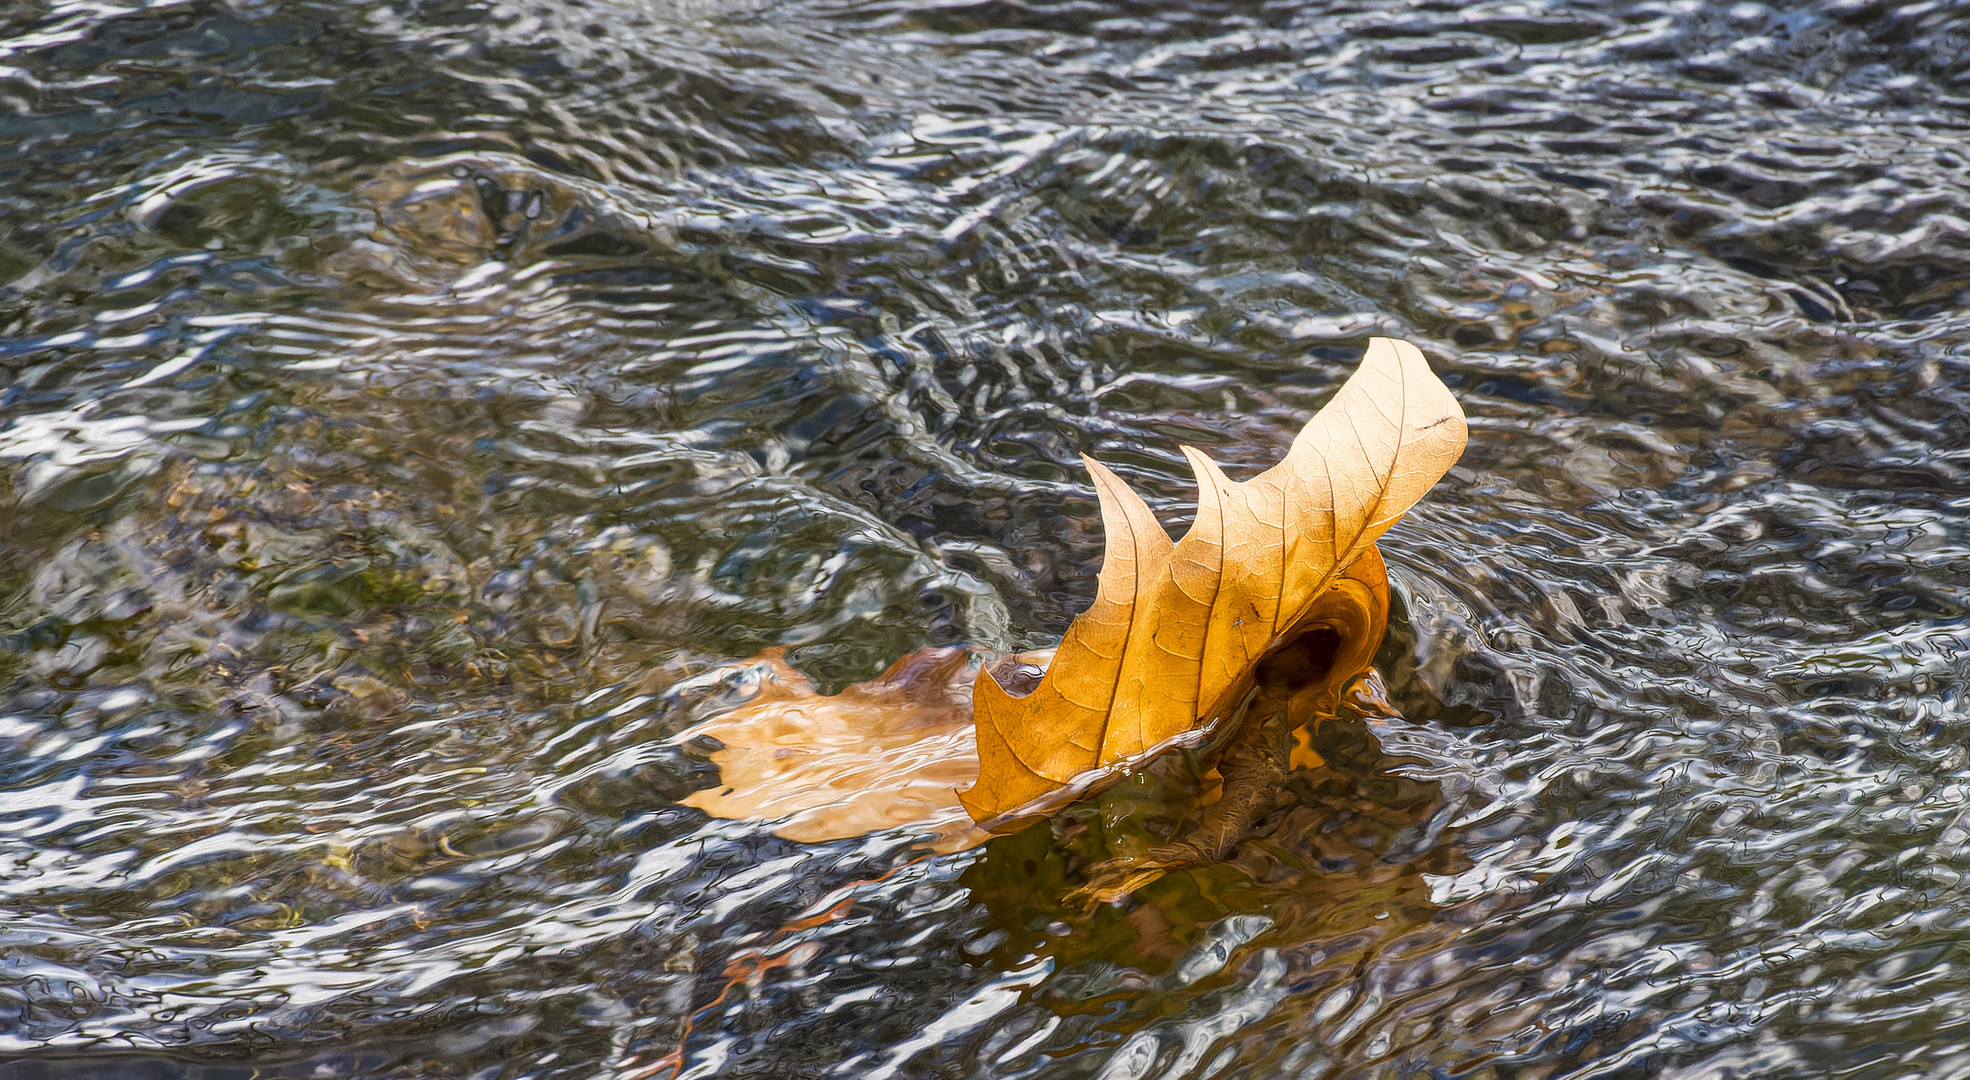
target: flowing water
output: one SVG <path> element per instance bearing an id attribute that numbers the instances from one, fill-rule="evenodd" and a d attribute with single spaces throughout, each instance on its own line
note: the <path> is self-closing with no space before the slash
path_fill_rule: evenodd
<path id="1" fill-rule="evenodd" d="M 1948 0 L 1807 3 L 1086 0 L 15 1 L 0 8 L 0 1077 L 1970 1077 L 1970 515 L 1970 9 Z M 713 767 L 670 735 L 747 694 L 750 657 L 772 645 L 827 688 L 866 677 L 921 644 L 1044 647 L 1090 597 L 1102 541 L 1081 452 L 1111 462 L 1179 532 L 1194 508 L 1180 443 L 1201 445 L 1240 476 L 1275 459 L 1376 333 L 1417 341 L 1467 408 L 1473 435 L 1463 462 L 1385 541 L 1399 608 L 1380 662 L 1407 720 L 1327 725 L 1293 807 L 1226 865 L 1179 875 L 1089 912 L 1066 901 L 1091 861 L 1156 842 L 1176 821 L 1163 775 L 968 854 L 926 857 L 903 831 L 809 846 L 677 805 Z"/>

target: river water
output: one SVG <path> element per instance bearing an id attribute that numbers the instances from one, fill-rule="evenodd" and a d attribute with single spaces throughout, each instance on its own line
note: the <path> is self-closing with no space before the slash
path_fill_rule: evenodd
<path id="1" fill-rule="evenodd" d="M 17 1 L 0 9 L 0 1077 L 1970 1077 L 1970 659 L 1970 10 L 1958 2 L 1291 3 L 1255 0 L 555 0 Z M 677 805 L 713 767 L 671 734 L 745 696 L 767 646 L 831 689 L 924 644 L 1045 647 L 1091 595 L 1102 543 L 1082 451 L 1113 464 L 1178 532 L 1194 510 L 1182 442 L 1246 474 L 1275 460 L 1376 333 L 1418 342 L 1471 416 L 1464 461 L 1386 540 L 1398 613 L 1380 662 L 1406 720 L 1325 726 L 1295 806 L 1235 858 L 1086 912 L 1066 900 L 1091 861 L 1153 843 L 1175 823 L 1165 775 L 968 854 L 926 857 L 905 831 L 809 846 Z"/>

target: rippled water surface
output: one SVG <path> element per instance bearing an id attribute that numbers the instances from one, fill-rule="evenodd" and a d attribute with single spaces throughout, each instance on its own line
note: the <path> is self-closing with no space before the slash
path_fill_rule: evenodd
<path id="1" fill-rule="evenodd" d="M 0 1077 L 1958 1077 L 1970 1075 L 1970 621 L 1970 10 L 1959 4 L 1166 0 L 645 0 L 14 3 L 0 6 Z M 1101 536 L 1080 452 L 1112 462 L 1178 531 L 1193 513 L 1185 441 L 1242 470 L 1271 463 L 1378 332 L 1417 341 L 1471 414 L 1464 461 L 1385 542 L 1401 610 L 1380 660 L 1407 721 L 1328 725 L 1297 805 L 1220 865 L 1086 913 L 1065 901 L 1091 861 L 1159 841 L 1176 817 L 1156 778 L 966 855 L 925 857 L 905 831 L 811 847 L 677 805 L 713 767 L 670 735 L 749 692 L 747 659 L 770 645 L 831 688 L 926 643 L 1046 646 L 1091 595 Z"/>

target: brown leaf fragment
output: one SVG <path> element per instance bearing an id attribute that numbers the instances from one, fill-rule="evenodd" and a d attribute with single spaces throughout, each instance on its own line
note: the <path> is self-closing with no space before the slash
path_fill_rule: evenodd
<path id="1" fill-rule="evenodd" d="M 1100 502 L 1108 546 L 1093 604 L 1071 624 L 1046 675 L 1029 695 L 1015 698 L 986 672 L 973 691 L 979 772 L 961 796 L 965 809 L 988 830 L 1002 830 L 1096 789 L 1174 745 L 1205 745 L 1251 695 L 1260 661 L 1300 637 L 1322 631 L 1333 637 L 1325 671 L 1309 670 L 1264 690 L 1292 689 L 1294 700 L 1265 702 L 1265 709 L 1330 716 L 1342 689 L 1366 670 L 1386 615 L 1386 580 L 1378 557 L 1365 564 L 1374 542 L 1455 463 L 1467 433 L 1460 408 L 1415 346 L 1378 337 L 1337 395 L 1304 427 L 1283 462 L 1243 483 L 1232 481 L 1201 452 L 1185 447 L 1199 485 L 1198 515 L 1184 539 L 1173 544 L 1142 500 L 1107 468 L 1086 457 Z"/>
<path id="2" fill-rule="evenodd" d="M 914 825 L 931 834 L 931 847 L 943 852 L 963 850 L 987 839 L 960 807 L 954 788 L 974 776 L 977 768 L 970 714 L 970 686 L 983 657 L 958 648 L 925 648 L 901 657 L 881 677 L 822 696 L 808 679 L 785 663 L 781 650 L 771 650 L 753 662 L 759 669 L 759 691 L 749 701 L 680 732 L 680 741 L 707 735 L 725 746 L 710 756 L 720 769 L 720 785 L 693 793 L 681 801 L 722 819 L 780 820 L 775 835 L 802 842 L 821 842 L 858 836 L 887 828 Z"/>

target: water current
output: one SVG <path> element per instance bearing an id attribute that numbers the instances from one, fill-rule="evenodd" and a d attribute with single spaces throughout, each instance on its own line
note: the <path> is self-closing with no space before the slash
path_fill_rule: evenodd
<path id="1" fill-rule="evenodd" d="M 1970 474 L 1970 7 L 1934 2 L 1070 0 L 183 0 L 17 0 L 0 7 L 0 1077 L 1198 1077 L 1970 1077 Z M 1102 537 L 1081 452 L 1112 463 L 1178 532 L 1195 509 L 1180 443 L 1200 445 L 1240 476 L 1274 460 L 1378 333 L 1416 341 L 1465 405 L 1473 433 L 1464 461 L 1385 541 L 1399 609 L 1380 661 L 1405 720 L 1325 726 L 1295 806 L 1233 859 L 1086 912 L 1065 900 L 1091 860 L 1156 842 L 1174 818 L 1149 779 L 969 854 L 925 856 L 905 830 L 810 846 L 676 804 L 713 766 L 670 735 L 747 694 L 748 659 L 769 646 L 832 689 L 925 644 L 1044 647 L 1091 597 Z"/>

